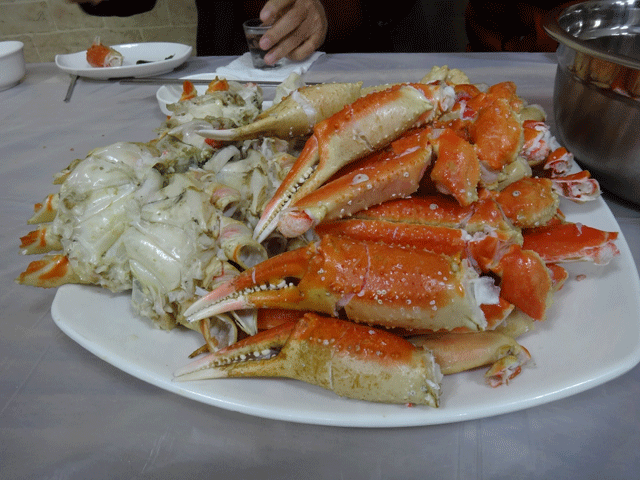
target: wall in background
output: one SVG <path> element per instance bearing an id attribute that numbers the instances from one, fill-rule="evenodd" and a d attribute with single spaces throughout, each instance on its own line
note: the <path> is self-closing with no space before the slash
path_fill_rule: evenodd
<path id="1" fill-rule="evenodd" d="M 130 17 L 93 17 L 85 14 L 77 5 L 68 3 L 64 0 L 0 0 L 0 40 L 21 40 L 25 45 L 25 57 L 27 62 L 52 62 L 56 54 L 71 53 L 87 49 L 97 35 L 105 44 L 112 44 L 153 41 L 170 41 L 195 46 L 196 26 L 196 11 L 194 0 L 158 0 L 156 7 L 150 12 Z M 453 51 L 464 50 L 466 39 L 464 31 L 464 10 L 467 0 L 421 0 L 415 19 L 420 25 L 424 25 L 424 31 L 430 51 Z"/>

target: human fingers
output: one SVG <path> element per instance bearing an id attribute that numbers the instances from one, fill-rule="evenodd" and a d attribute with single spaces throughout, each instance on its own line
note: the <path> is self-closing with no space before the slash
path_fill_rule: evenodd
<path id="1" fill-rule="evenodd" d="M 272 27 L 261 37 L 260 46 L 263 50 L 269 50 L 298 28 L 304 21 L 310 4 L 310 0 L 270 0 L 263 9 L 260 16 L 263 23 L 270 25 Z"/>
<path id="2" fill-rule="evenodd" d="M 290 9 L 297 0 L 268 0 L 265 4 L 261 10 L 259 15 L 262 22 L 267 25 L 272 25 Z"/>
<path id="3" fill-rule="evenodd" d="M 312 20 L 306 20 L 300 25 L 301 26 L 277 44 L 274 48 L 269 51 L 265 57 L 265 62 L 272 64 L 276 63 L 281 58 L 287 57 L 294 61 L 299 61 L 303 60 L 309 56 L 320 47 L 324 41 L 325 35 L 321 29 L 315 29 L 317 23 Z"/>
<path id="4" fill-rule="evenodd" d="M 296 0 L 290 4 L 289 8 L 276 22 L 261 40 L 260 47 L 265 50 L 270 50 L 265 57 L 265 62 L 272 64 L 287 56 L 293 60 L 301 60 L 307 57 L 321 46 L 326 38 L 327 30 L 327 21 L 323 6 L 318 0 Z M 274 2 L 280 1 L 283 6 L 288 0 L 273 0 Z"/>

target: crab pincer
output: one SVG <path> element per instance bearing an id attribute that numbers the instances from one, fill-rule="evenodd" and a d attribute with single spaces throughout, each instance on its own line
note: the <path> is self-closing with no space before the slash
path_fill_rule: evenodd
<path id="1" fill-rule="evenodd" d="M 412 84 L 395 85 L 388 89 L 371 93 L 346 106 L 342 110 L 317 124 L 294 165 L 272 199 L 266 206 L 255 230 L 254 236 L 261 242 L 276 228 L 282 210 L 320 187 L 345 165 L 364 157 L 386 146 L 412 128 L 426 124 L 445 109 L 453 106 L 454 94 L 452 87 L 438 85 Z"/>
<path id="2" fill-rule="evenodd" d="M 230 129 L 199 128 L 196 132 L 201 136 L 220 141 L 235 141 L 256 138 L 260 136 L 273 136 L 286 139 L 309 134 L 316 123 L 330 116 L 340 110 L 345 105 L 354 101 L 360 96 L 362 82 L 356 83 L 335 83 L 315 85 L 301 87 L 290 94 L 281 101 L 259 115 L 252 123 Z"/>
<path id="3" fill-rule="evenodd" d="M 487 322 L 481 305 L 499 303 L 498 290 L 491 277 L 481 276 L 459 255 L 449 256 L 422 249 L 388 244 L 381 242 L 355 240 L 343 236 L 323 235 L 319 241 L 302 248 L 275 256 L 238 275 L 228 282 L 221 285 L 189 307 L 184 314 L 189 322 L 231 311 L 250 308 L 282 308 L 313 311 L 337 317 L 343 315 L 351 321 L 392 328 L 439 330 L 451 330 L 462 327 L 474 331 L 487 329 Z"/>
<path id="4" fill-rule="evenodd" d="M 176 380 L 194 380 L 231 377 L 280 377 L 296 379 L 331 390 L 342 397 L 377 402 L 425 405 L 437 407 L 439 403 L 441 374 L 432 354 L 426 350 L 412 345 L 409 341 L 385 331 L 329 317 L 308 313 L 298 322 L 290 322 L 248 338 L 193 362 L 175 373 Z"/>
<path id="5" fill-rule="evenodd" d="M 432 150 L 424 130 L 417 129 L 407 133 L 384 148 L 350 164 L 342 169 L 331 179 L 319 188 L 282 210 L 278 222 L 278 231 L 286 237 L 297 237 L 322 222 L 344 217 L 394 198 L 403 198 L 415 192 L 419 187 L 419 182 L 431 161 Z"/>

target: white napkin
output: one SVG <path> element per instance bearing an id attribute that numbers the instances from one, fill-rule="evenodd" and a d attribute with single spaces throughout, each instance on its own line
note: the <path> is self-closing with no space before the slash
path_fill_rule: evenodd
<path id="1" fill-rule="evenodd" d="M 316 52 L 305 60 L 300 62 L 293 62 L 286 58 L 281 61 L 282 63 L 280 67 L 262 70 L 254 68 L 249 51 L 227 65 L 217 69 L 215 73 L 219 76 L 242 81 L 277 81 L 281 82 L 288 78 L 291 73 L 296 73 L 300 75 L 307 71 L 310 67 L 325 52 Z"/>

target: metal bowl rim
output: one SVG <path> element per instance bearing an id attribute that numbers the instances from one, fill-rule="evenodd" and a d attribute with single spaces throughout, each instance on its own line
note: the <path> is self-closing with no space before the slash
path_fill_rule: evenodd
<path id="1" fill-rule="evenodd" d="M 543 27 L 550 36 L 560 43 L 579 52 L 617 64 L 640 70 L 640 61 L 627 56 L 609 52 L 600 48 L 591 45 L 571 35 L 562 28 L 558 22 L 558 20 L 566 10 L 570 9 L 576 5 L 570 7 L 558 7 L 547 14 L 543 21 Z M 601 1 L 596 3 L 614 4 L 614 2 Z"/>

